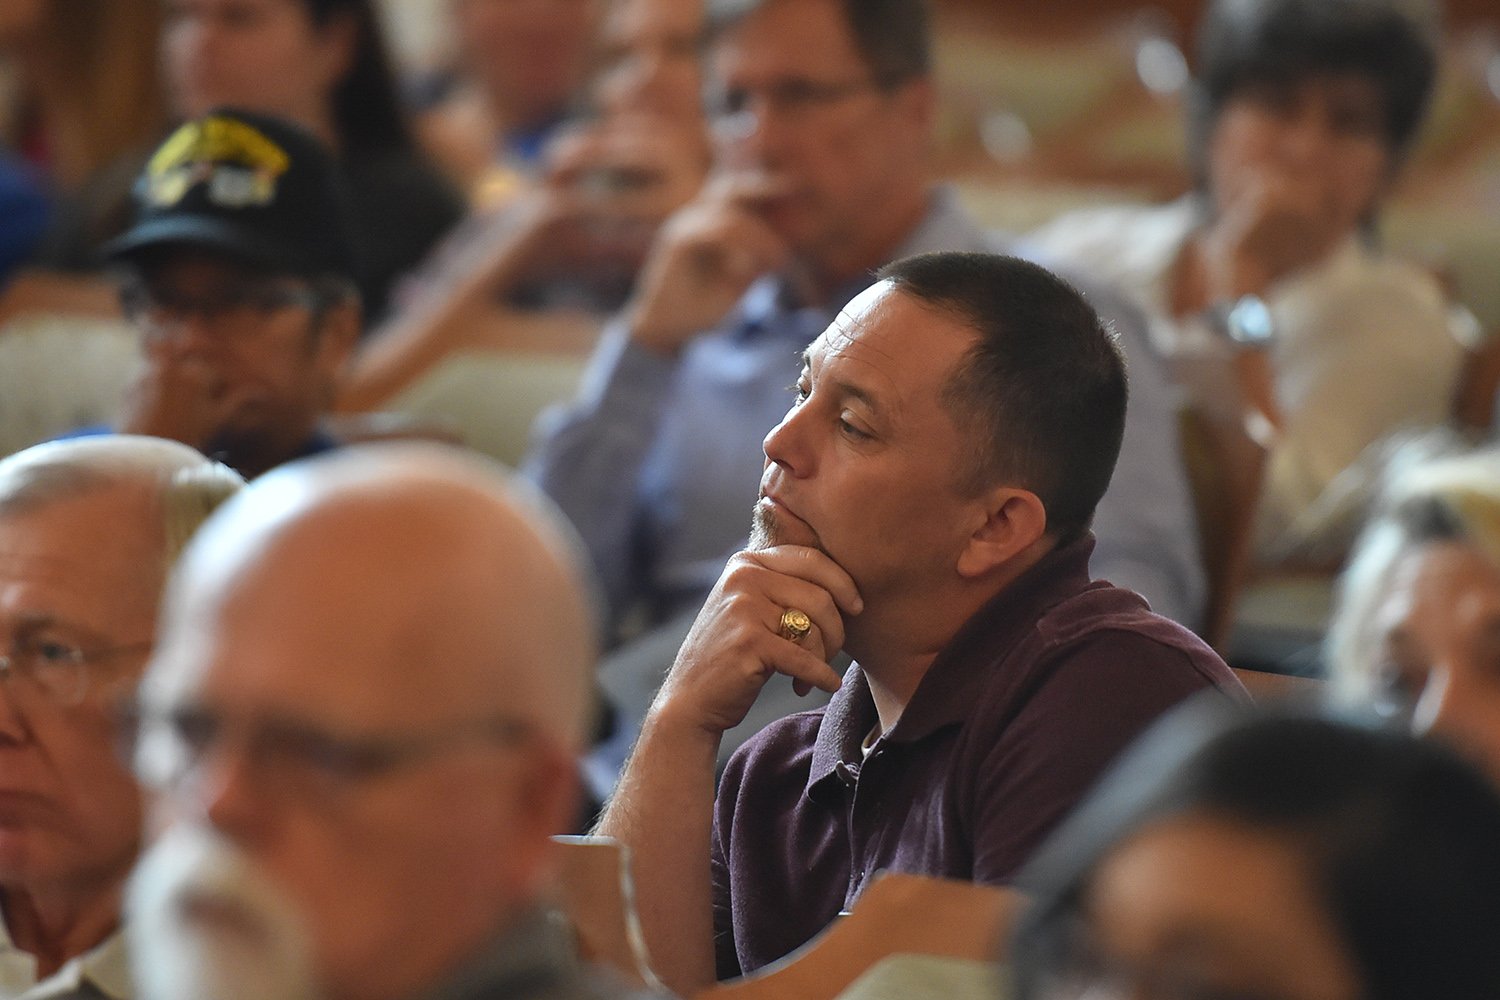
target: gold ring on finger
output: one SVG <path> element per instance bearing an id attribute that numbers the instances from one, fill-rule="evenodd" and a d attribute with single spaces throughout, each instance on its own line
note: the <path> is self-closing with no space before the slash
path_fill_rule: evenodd
<path id="1" fill-rule="evenodd" d="M 804 612 L 793 608 L 789 608 L 783 612 L 780 621 L 780 636 L 793 642 L 798 642 L 810 633 L 812 626 L 811 618 Z"/>

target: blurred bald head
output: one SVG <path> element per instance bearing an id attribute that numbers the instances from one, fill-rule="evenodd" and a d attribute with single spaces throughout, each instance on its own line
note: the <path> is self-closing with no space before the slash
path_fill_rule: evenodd
<path id="1" fill-rule="evenodd" d="M 376 446 L 283 467 L 257 481 L 215 517 L 190 547 L 169 590 L 162 641 L 142 690 L 162 751 L 163 824 L 196 825 L 228 840 L 287 894 L 308 923 L 321 988 L 333 996 L 396 997 L 428 985 L 534 900 L 550 862 L 550 838 L 570 823 L 596 634 L 570 536 L 544 501 L 491 466 L 446 448 Z M 153 744 L 148 724 L 142 735 L 143 764 Z"/>
<path id="2" fill-rule="evenodd" d="M 311 599 L 328 627 L 345 623 L 392 655 L 366 658 L 356 672 L 370 686 L 421 693 L 421 703 L 401 705 L 418 712 L 452 694 L 470 707 L 485 705 L 526 715 L 571 748 L 581 739 L 595 649 L 592 616 L 570 533 L 545 500 L 488 463 L 445 448 L 401 445 L 357 450 L 275 473 L 225 510 L 188 554 L 173 608 L 195 614 L 209 604 L 245 605 L 255 617 L 273 619 Z M 356 638 L 344 635 L 337 644 L 346 650 Z"/>

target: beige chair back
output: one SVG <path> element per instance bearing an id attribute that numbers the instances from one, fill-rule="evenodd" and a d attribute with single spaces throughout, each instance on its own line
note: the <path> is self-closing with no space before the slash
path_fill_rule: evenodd
<path id="1" fill-rule="evenodd" d="M 987 961 L 997 960 L 1021 905 L 1022 896 L 1013 890 L 952 880 L 888 872 L 875 878 L 850 912 L 799 951 L 777 963 L 742 978 L 721 983 L 698 994 L 696 1000 L 830 1000 L 848 988 L 861 974 L 883 959 L 896 954 L 917 954 Z"/>
<path id="2" fill-rule="evenodd" d="M 581 955 L 588 960 L 616 969 L 627 981 L 640 987 L 661 988 L 649 964 L 636 912 L 625 847 L 610 837 L 554 837 L 558 864 L 555 904 L 575 929 Z"/>

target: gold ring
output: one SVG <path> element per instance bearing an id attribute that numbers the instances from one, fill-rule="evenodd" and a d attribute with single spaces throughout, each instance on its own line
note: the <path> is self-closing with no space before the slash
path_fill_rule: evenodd
<path id="1" fill-rule="evenodd" d="M 780 619 L 780 636 L 793 642 L 798 642 L 808 634 L 812 627 L 812 621 L 807 614 L 799 610 L 790 608 L 784 611 Z"/>

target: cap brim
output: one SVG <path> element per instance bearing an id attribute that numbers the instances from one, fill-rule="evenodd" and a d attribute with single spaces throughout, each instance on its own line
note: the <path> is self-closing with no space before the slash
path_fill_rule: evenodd
<path id="1" fill-rule="evenodd" d="M 200 216 L 179 216 L 146 220 L 102 247 L 103 258 L 111 262 L 129 261 L 145 252 L 168 246 L 194 247 L 215 250 L 250 264 L 275 271 L 303 275 L 312 274 L 315 270 L 295 247 L 249 232 L 218 219 Z"/>

